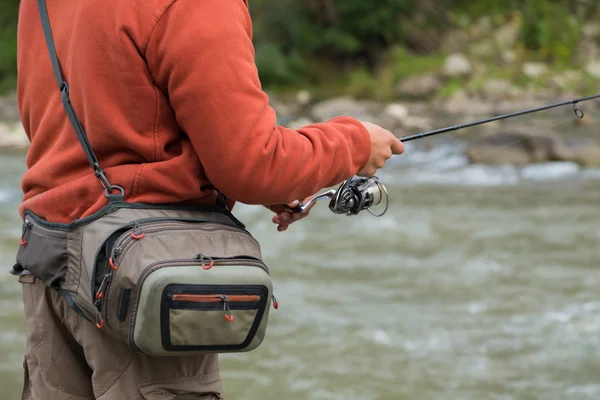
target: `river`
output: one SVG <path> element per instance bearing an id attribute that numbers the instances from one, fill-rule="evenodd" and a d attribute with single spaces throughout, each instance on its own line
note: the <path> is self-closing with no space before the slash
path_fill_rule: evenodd
<path id="1" fill-rule="evenodd" d="M 426 152 L 408 145 L 406 154 L 391 161 L 379 174 L 390 192 L 390 207 L 386 215 L 377 219 L 366 213 L 353 217 L 334 215 L 323 202 L 314 208 L 309 218 L 278 234 L 266 209 L 238 204 L 235 211 L 262 244 L 266 261 L 272 272 L 280 308 L 273 313 L 265 342 L 254 352 L 220 357 L 227 399 L 346 400 L 517 400 L 600 399 L 600 226 L 599 222 L 600 170 L 582 170 L 569 163 L 533 165 L 524 169 L 468 165 L 456 145 L 443 145 Z M 20 287 L 8 272 L 0 274 L 0 384 L 4 399 L 20 399 L 24 334 Z M 0 250 L 3 272 L 8 270 L 18 246 L 20 223 L 16 210 L 20 199 L 19 180 L 24 170 L 23 156 L 3 154 L 0 158 Z"/>

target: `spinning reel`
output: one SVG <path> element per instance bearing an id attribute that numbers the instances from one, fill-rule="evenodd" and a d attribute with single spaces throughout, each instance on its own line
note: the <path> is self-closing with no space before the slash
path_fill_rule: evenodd
<path id="1" fill-rule="evenodd" d="M 320 200 L 330 198 L 329 209 L 336 214 L 355 215 L 364 210 L 366 210 L 376 217 L 380 217 L 384 215 L 388 209 L 389 201 L 387 190 L 380 180 L 376 176 L 366 178 L 356 176 L 344 181 L 336 190 L 330 190 L 314 197 L 305 204 L 300 203 L 299 205 L 290 209 L 294 212 L 303 212 L 314 203 Z M 379 205 L 385 198 L 385 208 L 381 213 L 377 214 L 372 211 L 371 207 Z"/>

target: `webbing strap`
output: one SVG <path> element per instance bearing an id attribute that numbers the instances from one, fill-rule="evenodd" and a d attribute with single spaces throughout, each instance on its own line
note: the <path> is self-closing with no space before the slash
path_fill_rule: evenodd
<path id="1" fill-rule="evenodd" d="M 56 81 L 61 92 L 61 101 L 81 145 L 90 164 L 94 171 L 95 176 L 99 179 L 103 186 L 105 196 L 111 201 L 123 201 L 124 197 L 124 189 L 119 186 L 110 184 L 104 172 L 101 168 L 84 129 L 77 116 L 70 100 L 69 91 L 69 86 L 62 76 L 50 25 L 49 17 L 46 2 L 45 0 L 38 0 L 38 6 L 43 30 L 47 46 Z M 114 190 L 119 190 L 119 194 L 113 194 Z"/>

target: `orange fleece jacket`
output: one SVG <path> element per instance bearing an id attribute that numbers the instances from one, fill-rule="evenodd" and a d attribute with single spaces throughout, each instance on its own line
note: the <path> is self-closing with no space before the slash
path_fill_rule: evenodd
<path id="1" fill-rule="evenodd" d="M 230 199 L 230 207 L 236 202 L 268 205 L 286 203 L 309 196 L 325 187 L 335 185 L 359 171 L 367 162 L 371 149 L 369 133 L 356 119 L 343 117 L 293 130 L 276 125 L 276 114 L 261 86 L 255 64 L 251 20 L 246 2 L 242 0 L 148 0 L 127 1 L 107 0 L 47 0 L 51 25 L 63 76 L 70 86 L 72 103 L 110 182 L 125 187 L 125 201 L 149 203 L 213 203 L 216 196 L 211 184 Z M 69 222 L 89 215 L 107 204 L 101 184 L 94 176 L 63 108 L 45 44 L 36 0 L 22 0 L 20 4 L 18 36 L 18 102 L 24 128 L 31 142 L 26 159 L 27 170 L 22 179 L 23 201 L 18 212 L 28 209 L 51 221 Z"/>

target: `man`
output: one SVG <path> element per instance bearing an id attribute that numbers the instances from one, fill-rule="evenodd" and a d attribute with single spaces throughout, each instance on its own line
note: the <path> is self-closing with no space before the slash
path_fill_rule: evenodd
<path id="1" fill-rule="evenodd" d="M 293 214 L 279 204 L 296 205 L 295 200 L 306 198 L 353 175 L 371 176 L 394 154 L 404 153 L 403 145 L 386 129 L 347 116 L 293 130 L 276 125 L 276 115 L 260 85 L 255 65 L 250 15 L 245 0 L 152 0 L 123 2 L 114 0 L 46 0 L 62 73 L 69 83 L 72 102 L 101 165 L 111 182 L 124 187 L 126 201 L 144 203 L 215 203 L 217 189 L 227 196 L 230 208 L 237 202 L 267 206 L 276 212 L 273 221 L 281 231 L 308 214 Z M 21 277 L 27 323 L 24 399 L 224 399 L 216 355 L 153 358 L 133 353 L 124 343 L 112 338 L 77 316 L 58 294 L 30 275 Z M 18 99 L 23 125 L 31 141 L 22 188 L 25 194 L 19 213 L 27 209 L 52 222 L 69 222 L 89 216 L 107 203 L 61 105 L 41 27 L 36 0 L 22 0 L 20 6 L 18 40 Z"/>

